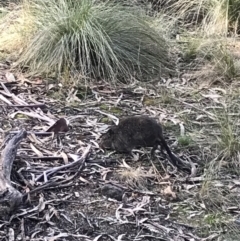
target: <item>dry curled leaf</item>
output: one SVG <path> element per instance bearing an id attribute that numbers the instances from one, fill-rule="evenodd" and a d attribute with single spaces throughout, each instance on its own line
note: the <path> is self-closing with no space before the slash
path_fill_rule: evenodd
<path id="1" fill-rule="evenodd" d="M 61 155 L 63 159 L 65 164 L 68 164 L 69 163 L 67 154 L 63 152 L 61 152 L 61 154 L 59 155 Z"/>
<path id="2" fill-rule="evenodd" d="M 43 157 L 43 156 L 42 152 L 37 149 L 31 142 L 30 145 L 30 146 L 32 150 L 36 153 L 38 157 Z"/>

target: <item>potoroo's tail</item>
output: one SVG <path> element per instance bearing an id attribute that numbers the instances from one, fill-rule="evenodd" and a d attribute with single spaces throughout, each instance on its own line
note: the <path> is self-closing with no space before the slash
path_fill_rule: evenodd
<path id="1" fill-rule="evenodd" d="M 185 167 L 184 163 L 177 157 L 172 153 L 165 140 L 161 135 L 160 141 L 161 139 L 161 144 L 167 152 L 170 158 L 171 163 L 178 168 L 189 173 L 191 173 L 191 170 L 189 168 Z"/>

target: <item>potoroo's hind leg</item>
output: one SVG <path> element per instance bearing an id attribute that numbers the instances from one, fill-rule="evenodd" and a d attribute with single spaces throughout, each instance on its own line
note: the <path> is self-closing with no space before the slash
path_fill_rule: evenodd
<path id="1" fill-rule="evenodd" d="M 165 154 L 163 150 L 164 148 L 161 142 L 160 143 L 160 150 L 162 155 L 164 155 Z"/>
<path id="2" fill-rule="evenodd" d="M 155 152 L 158 147 L 159 143 L 157 142 L 153 147 L 151 151 L 151 159 L 153 159 L 155 155 Z"/>
<path id="3" fill-rule="evenodd" d="M 160 150 L 162 155 L 164 155 L 164 151 L 163 150 L 164 148 L 162 144 L 161 140 L 157 140 L 155 145 L 153 147 L 151 153 L 151 155 L 154 155 L 155 151 L 158 147 L 160 144 Z"/>

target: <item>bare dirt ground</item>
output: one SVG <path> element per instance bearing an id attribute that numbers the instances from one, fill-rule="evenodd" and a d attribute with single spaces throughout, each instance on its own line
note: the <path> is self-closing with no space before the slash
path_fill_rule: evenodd
<path id="1" fill-rule="evenodd" d="M 55 83 L 46 83 L 40 78 L 28 78 L 19 73 L 13 75 L 6 63 L 1 63 L 0 90 L 0 116 L 1 144 L 9 133 L 24 128 L 31 133 L 22 142 L 18 150 L 16 159 L 13 165 L 12 178 L 13 185 L 23 193 L 39 188 L 36 192 L 29 195 L 29 203 L 22 206 L 20 210 L 0 217 L 0 240 L 140 240 L 238 240 L 239 234 L 237 221 L 239 210 L 239 177 L 238 164 L 229 167 L 226 159 L 218 149 L 221 127 L 217 120 L 219 112 L 223 112 L 222 103 L 234 110 L 238 107 L 238 85 L 235 83 L 228 86 L 204 84 L 200 85 L 190 78 L 161 79 L 151 84 L 135 84 L 113 88 L 104 83 L 92 84 L 87 87 L 66 89 Z M 102 152 L 98 146 L 99 136 L 113 123 L 110 115 L 117 117 L 138 114 L 146 114 L 162 122 L 167 142 L 174 153 L 187 162 L 191 161 L 198 166 L 194 177 L 190 178 L 179 172 L 173 172 L 174 168 L 169 163 L 167 157 L 157 151 L 155 160 L 150 160 L 150 149 L 144 148 L 134 151 L 136 158 L 111 152 Z M 70 118 L 70 130 L 59 137 L 55 137 L 32 133 L 43 132 L 60 117 Z M 62 169 L 51 174 L 51 169 L 71 163 L 85 152 L 90 147 L 85 163 Z M 219 169 L 209 167 L 210 163 L 213 167 L 217 163 Z M 36 104 L 40 107 L 26 106 Z"/>

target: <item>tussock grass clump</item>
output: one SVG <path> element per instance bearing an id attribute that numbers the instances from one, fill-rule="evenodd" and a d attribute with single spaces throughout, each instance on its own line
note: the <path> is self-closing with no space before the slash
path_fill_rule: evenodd
<path id="1" fill-rule="evenodd" d="M 188 23 L 195 26 L 200 28 L 206 35 L 222 35 L 226 36 L 229 30 L 235 32 L 239 31 L 239 22 L 240 0 L 200 0 L 202 1 L 194 0 L 189 1 L 185 0 L 176 0 L 178 1 L 167 0 L 168 4 L 168 10 L 172 16 L 177 16 L 181 20 L 183 20 L 185 24 Z"/>
<path id="2" fill-rule="evenodd" d="M 236 175 L 239 176 L 240 156 L 240 144 L 238 122 L 238 116 L 236 111 L 239 109 L 239 105 L 238 100 L 230 99 L 230 104 L 225 100 L 224 105 L 228 106 L 215 110 L 215 115 L 217 116 L 218 124 L 218 131 L 216 137 L 216 142 L 213 142 L 212 150 L 214 154 L 207 164 L 205 168 L 205 176 L 206 180 L 202 187 L 202 194 L 207 196 L 211 194 L 213 199 L 216 197 L 216 192 L 207 192 L 211 189 L 207 186 L 212 184 L 214 179 L 223 181 L 227 177 L 231 178 Z M 217 186 L 214 188 L 221 188 Z M 221 186 L 221 187 L 225 187 L 225 185 Z M 216 199 L 219 201 L 219 198 Z"/>
<path id="3" fill-rule="evenodd" d="M 233 79 L 239 76 L 240 72 L 239 70 L 240 70 L 238 66 L 237 67 L 237 62 L 233 55 L 230 51 L 228 51 L 227 47 L 222 45 L 223 46 L 220 46 L 219 50 L 215 55 L 215 70 L 220 73 L 222 73 L 223 77 L 226 79 Z"/>
<path id="4" fill-rule="evenodd" d="M 188 135 L 182 135 L 184 136 L 180 136 L 178 139 L 178 143 L 182 146 L 188 146 L 193 142 L 191 137 Z"/>
<path id="5" fill-rule="evenodd" d="M 200 79 L 209 79 L 210 75 L 213 80 L 218 78 L 219 79 L 228 81 L 237 78 L 240 74 L 238 63 L 238 57 L 234 57 L 234 52 L 229 50 L 229 47 L 232 43 L 224 38 L 217 38 L 219 39 L 214 38 L 198 37 L 193 38 L 186 38 L 186 43 L 184 47 L 182 47 L 182 55 L 184 62 L 189 64 L 191 67 L 196 69 L 195 73 L 192 75 Z"/>
<path id="6" fill-rule="evenodd" d="M 14 55 L 16 56 L 19 51 L 22 47 L 28 37 L 29 33 L 31 32 L 33 27 L 32 25 L 32 21 L 31 16 L 29 16 L 25 10 L 24 12 L 22 7 L 16 7 L 16 8 L 10 11 L 5 9 L 4 8 L 2 17 L 0 12 L 0 49 L 1 55 L 5 56 L 9 54 L 11 57 Z"/>
<path id="7" fill-rule="evenodd" d="M 135 77 L 147 79 L 157 74 L 166 72 L 172 67 L 169 60 L 166 41 L 147 23 L 147 16 L 137 8 L 128 6 L 123 6 L 114 1 L 104 1 L 84 0 L 80 1 L 62 0 L 49 1 L 45 0 L 27 0 L 30 11 L 35 20 L 36 30 L 30 40 L 27 44 L 18 63 L 22 66 L 28 66 L 31 71 L 41 73 L 50 73 L 54 72 L 59 74 L 65 71 L 77 71 L 83 76 L 103 77 L 112 80 L 120 77 L 125 81 L 134 75 Z"/>
<path id="8" fill-rule="evenodd" d="M 221 117 L 219 114 L 220 134 L 220 135 L 218 139 L 219 146 L 219 150 L 221 150 L 224 154 L 225 158 L 234 162 L 239 156 L 240 145 L 240 141 L 238 133 L 238 126 L 234 124 L 234 121 L 230 118 L 228 113 L 226 109 L 221 115 Z"/>

